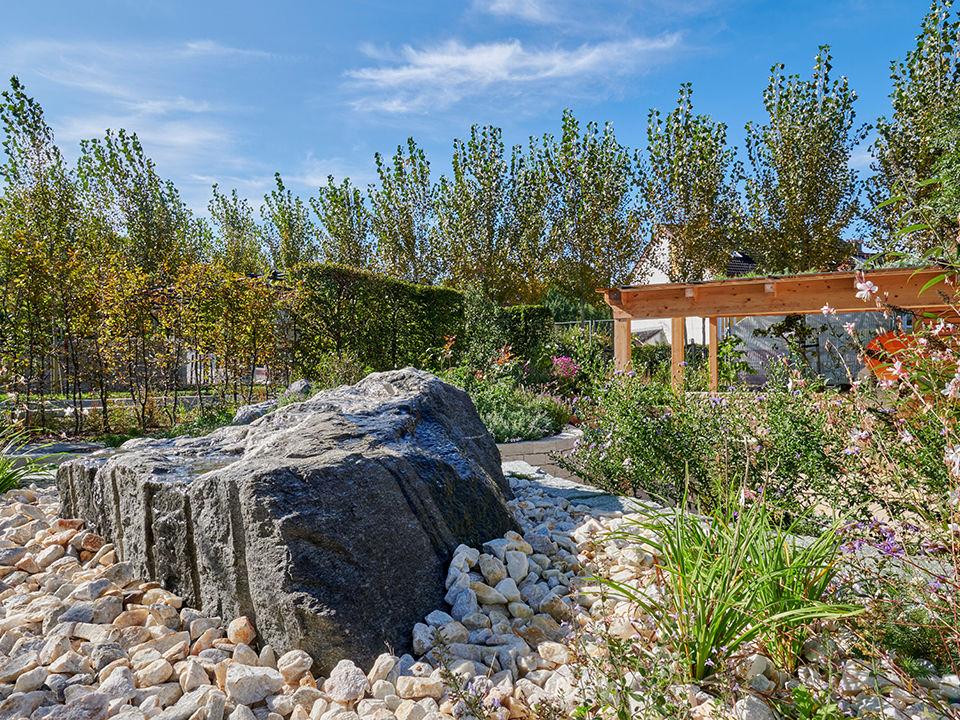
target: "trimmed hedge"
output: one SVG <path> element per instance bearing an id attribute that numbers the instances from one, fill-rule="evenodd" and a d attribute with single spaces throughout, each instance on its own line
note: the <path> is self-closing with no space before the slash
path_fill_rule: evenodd
<path id="1" fill-rule="evenodd" d="M 446 288 L 415 285 L 391 279 L 374 273 L 332 264 L 304 264 L 292 273 L 297 295 L 295 306 L 297 335 L 295 343 L 295 356 L 298 369 L 305 377 L 313 377 L 329 356 L 354 359 L 377 371 L 413 365 L 421 367 L 432 365 L 428 350 L 443 346 L 445 336 L 459 334 L 463 328 L 464 302 L 462 293 Z"/>
<path id="2" fill-rule="evenodd" d="M 500 308 L 498 313 L 514 355 L 528 359 L 537 360 L 542 349 L 552 336 L 554 319 L 551 310 L 543 305 L 518 305 L 509 307 Z"/>

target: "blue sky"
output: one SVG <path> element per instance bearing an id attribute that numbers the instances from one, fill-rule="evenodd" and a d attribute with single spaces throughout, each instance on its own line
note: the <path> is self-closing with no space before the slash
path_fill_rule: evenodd
<path id="1" fill-rule="evenodd" d="M 472 123 L 502 126 L 507 144 L 524 143 L 529 135 L 559 134 L 561 111 L 569 107 L 580 121 L 613 122 L 619 142 L 634 148 L 644 147 L 648 109 L 671 110 L 682 82 L 693 82 L 695 110 L 725 122 L 743 160 L 743 124 L 764 119 L 762 93 L 774 62 L 784 62 L 788 73 L 809 76 L 819 44 L 832 45 L 834 74 L 847 76 L 858 94 L 857 119 L 865 123 L 889 112 L 889 63 L 909 52 L 929 3 L 925 0 L 629 0 L 585 2 L 562 0 L 459 0 L 408 2 L 377 0 L 295 2 L 115 0 L 7 2 L 0 9 L 0 75 L 17 75 L 42 106 L 68 159 L 76 159 L 79 139 L 102 136 L 107 127 L 136 131 L 162 176 L 173 180 L 190 206 L 203 213 L 214 181 L 256 201 L 273 186 L 274 171 L 297 193 L 307 197 L 331 174 L 365 185 L 375 179 L 374 152 L 389 156 L 411 134 L 426 151 L 436 176 L 448 170 L 453 138 L 467 136 Z M 853 164 L 867 168 L 865 145 Z"/>

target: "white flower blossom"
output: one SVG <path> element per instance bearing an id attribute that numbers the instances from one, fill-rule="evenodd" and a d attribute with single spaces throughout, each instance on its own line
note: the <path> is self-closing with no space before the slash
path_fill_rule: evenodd
<path id="1" fill-rule="evenodd" d="M 960 477 L 960 447 L 951 445 L 945 449 L 944 460 L 948 467 L 950 473 L 955 477 Z"/>
<path id="2" fill-rule="evenodd" d="M 848 434 L 852 442 L 856 443 L 865 441 L 870 438 L 870 432 L 856 428 L 855 428 L 848 433 Z"/>
<path id="3" fill-rule="evenodd" d="M 866 281 L 862 282 L 858 282 L 857 285 L 858 292 L 856 293 L 856 297 L 865 301 L 869 300 L 872 295 L 877 292 L 877 287 L 870 281 Z"/>
<path id="4" fill-rule="evenodd" d="M 955 399 L 960 393 L 960 370 L 958 370 L 951 380 L 946 384 L 945 388 L 941 392 L 942 394 L 950 399 Z"/>

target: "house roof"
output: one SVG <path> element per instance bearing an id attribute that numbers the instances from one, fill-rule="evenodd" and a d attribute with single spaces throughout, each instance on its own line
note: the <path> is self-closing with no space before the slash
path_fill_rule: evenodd
<path id="1" fill-rule="evenodd" d="M 632 333 L 632 338 L 635 342 L 646 343 L 658 335 L 663 333 L 662 328 L 653 328 L 651 329 L 645 329 Z"/>

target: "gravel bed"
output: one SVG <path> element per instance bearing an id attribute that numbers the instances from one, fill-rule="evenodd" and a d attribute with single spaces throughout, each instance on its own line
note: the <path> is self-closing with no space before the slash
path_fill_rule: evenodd
<path id="1" fill-rule="evenodd" d="M 132 574 L 129 564 L 119 561 L 113 547 L 74 519 L 58 517 L 59 500 L 53 488 L 19 489 L 0 497 L 0 718 L 40 720 L 354 720 L 435 720 L 466 715 L 468 707 L 450 685 L 450 671 L 500 719 L 530 717 L 531 709 L 549 702 L 566 714 L 575 709 L 584 683 L 598 682 L 587 667 L 575 665 L 575 649 L 594 656 L 602 652 L 601 632 L 643 644 L 654 636 L 638 609 L 627 601 L 603 595 L 595 578 L 599 574 L 648 592 L 655 592 L 655 559 L 649 546 L 604 537 L 631 518 L 632 502 L 547 476 L 521 462 L 503 466 L 517 497 L 509 503 L 522 529 L 476 548 L 458 547 L 446 576 L 447 606 L 431 613 L 413 630 L 414 655 L 382 654 L 371 668 L 361 668 L 345 657 L 326 678 L 311 675 L 312 658 L 298 649 L 278 656 L 269 645 L 261 645 L 250 619 L 209 617 L 184 605 L 179 597 Z M 960 701 L 960 678 L 934 675 L 905 684 L 897 675 L 849 661 L 830 672 L 821 651 L 834 640 L 822 636 L 809 642 L 804 661 L 795 675 L 784 674 L 759 653 L 747 653 L 737 672 L 743 688 L 728 705 L 696 685 L 671 686 L 678 707 L 700 719 L 721 715 L 748 720 L 773 720 L 768 700 L 800 684 L 831 692 L 846 713 L 865 716 L 874 713 L 898 720 L 940 717 L 939 704 Z M 633 679 L 639 696 L 633 710 L 641 712 L 644 694 L 641 677 Z M 448 674 L 440 666 L 439 653 L 446 652 Z M 433 646 L 439 633 L 444 648 Z"/>

